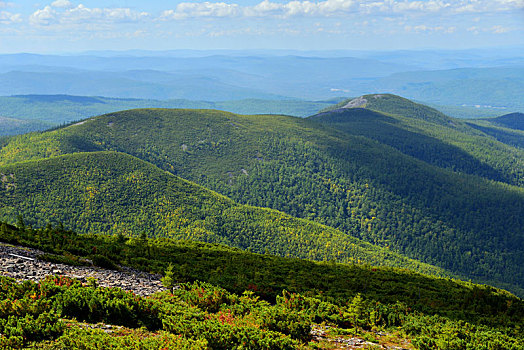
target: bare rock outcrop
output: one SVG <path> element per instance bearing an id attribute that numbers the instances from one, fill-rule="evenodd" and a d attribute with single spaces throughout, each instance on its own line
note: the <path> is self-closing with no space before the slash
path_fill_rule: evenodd
<path id="1" fill-rule="evenodd" d="M 28 280 L 37 282 L 43 279 L 48 275 L 62 275 L 77 279 L 83 282 L 87 281 L 87 277 L 96 279 L 98 285 L 106 287 L 118 287 L 142 296 L 146 296 L 156 292 L 166 290 L 159 279 L 163 276 L 152 274 L 126 267 L 122 267 L 121 271 L 108 270 L 102 268 L 87 266 L 73 266 L 62 264 L 56 264 L 39 260 L 37 257 L 45 253 L 35 249 L 13 246 L 0 243 L 0 274 L 6 276 L 13 278 L 19 281 Z"/>

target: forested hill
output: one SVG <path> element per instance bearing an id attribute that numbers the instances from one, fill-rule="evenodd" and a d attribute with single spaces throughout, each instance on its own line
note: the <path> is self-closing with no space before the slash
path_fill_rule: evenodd
<path id="1" fill-rule="evenodd" d="M 0 160 L 3 164 L 76 152 L 111 150 L 127 153 L 152 163 L 165 170 L 205 186 L 245 204 L 268 207 L 334 227 L 345 233 L 452 271 L 461 276 L 498 285 L 519 293 L 524 283 L 523 261 L 524 195 L 522 188 L 452 171 L 413 157 L 369 135 L 354 135 L 337 125 L 298 118 L 279 116 L 243 116 L 218 111 L 147 109 L 119 112 L 93 118 L 55 131 L 14 137 L 0 150 Z M 493 149 L 481 147 L 494 162 L 503 164 L 516 174 L 522 171 L 520 153 L 512 152 L 513 162 L 507 162 L 496 149 L 505 146 L 484 135 L 485 139 L 494 144 Z M 475 158 L 474 151 L 467 159 L 473 164 L 483 163 Z"/>
<path id="2" fill-rule="evenodd" d="M 396 95 L 388 94 L 371 94 L 369 95 L 365 95 L 355 98 L 350 98 L 342 101 L 334 106 L 330 106 L 322 110 L 321 112 L 329 112 L 342 109 L 359 108 L 364 108 L 375 111 L 395 115 L 408 117 L 412 119 L 416 119 L 439 123 L 444 125 L 450 122 L 453 119 L 435 109 L 425 105 L 416 103 L 408 99 Z"/>
<path id="3" fill-rule="evenodd" d="M 479 130 L 486 134 L 491 136 L 499 141 L 524 150 L 524 113 L 512 113 L 494 118 L 483 118 L 468 120 L 468 125 Z"/>
<path id="4" fill-rule="evenodd" d="M 499 117 L 488 119 L 491 122 L 497 125 L 503 126 L 509 128 L 519 130 L 524 130 L 524 113 L 510 113 L 512 114 L 507 114 Z"/>
<path id="5" fill-rule="evenodd" d="M 114 152 L 93 152 L 76 154 L 0 167 L 0 218 L 12 220 L 18 213 L 26 217 L 26 223 L 35 226 L 45 226 L 48 220 L 55 224 L 60 223 L 81 233 L 120 234 L 126 236 L 144 233 L 152 237 L 162 237 L 220 243 L 250 251 L 315 260 L 322 260 L 402 267 L 437 275 L 444 274 L 442 270 L 401 256 L 384 248 L 375 247 L 327 226 L 294 218 L 274 210 L 240 205 L 223 196 L 161 170 L 153 165 L 128 155 Z"/>
<path id="6" fill-rule="evenodd" d="M 493 180 L 520 186 L 524 186 L 524 151 L 520 145 L 524 140 L 523 135 L 512 135 L 508 138 L 500 138 L 488 129 L 479 128 L 468 121 L 449 117 L 434 109 L 391 94 L 374 94 L 346 100 L 309 118 L 322 123 L 336 124 L 335 127 L 351 134 L 369 137 L 395 148 L 403 153 L 434 165 L 456 171 L 480 176 Z"/>

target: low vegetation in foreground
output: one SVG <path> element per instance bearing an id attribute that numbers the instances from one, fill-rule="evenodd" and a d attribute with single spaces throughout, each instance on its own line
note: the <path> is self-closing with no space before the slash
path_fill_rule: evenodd
<path id="1" fill-rule="evenodd" d="M 48 253 L 46 258 L 73 263 L 97 256 L 114 268 L 122 264 L 165 273 L 164 283 L 173 289 L 147 297 L 142 297 L 114 288 L 100 288 L 92 280 L 85 284 L 67 277 L 51 276 L 37 284 L 32 282 L 19 283 L 6 277 L 0 277 L 0 346 L 5 348 L 74 349 L 311 349 L 335 348 L 330 339 L 357 336 L 369 342 L 368 348 L 373 348 L 374 344 L 397 344 L 414 349 L 523 349 L 524 339 L 521 332 L 524 321 L 524 302 L 510 293 L 491 287 L 423 275 L 406 270 L 355 265 L 313 262 L 251 253 L 220 245 L 146 237 L 83 235 L 50 226 L 37 230 L 25 227 L 21 219 L 18 227 L 0 223 L 0 237 L 2 241 L 40 248 Z M 313 338 L 311 330 L 325 329 L 329 329 L 326 339 Z"/>

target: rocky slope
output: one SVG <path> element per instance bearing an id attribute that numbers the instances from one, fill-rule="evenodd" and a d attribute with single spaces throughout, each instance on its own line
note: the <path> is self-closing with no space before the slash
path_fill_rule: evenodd
<path id="1" fill-rule="evenodd" d="M 48 275 L 62 275 L 81 280 L 82 282 L 86 282 L 91 278 L 95 278 L 97 285 L 108 287 L 118 287 L 142 296 L 146 296 L 165 289 L 160 280 L 161 276 L 156 274 L 151 274 L 126 267 L 122 267 L 120 271 L 109 270 L 97 267 L 81 266 L 71 266 L 63 264 L 56 264 L 40 260 L 39 256 L 45 254 L 41 251 L 24 247 L 14 246 L 0 243 L 0 274 L 20 281 L 29 280 L 36 282 L 42 280 Z"/>

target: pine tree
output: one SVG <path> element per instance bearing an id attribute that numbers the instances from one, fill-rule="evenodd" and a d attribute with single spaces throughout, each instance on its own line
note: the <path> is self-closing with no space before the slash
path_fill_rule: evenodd
<path id="1" fill-rule="evenodd" d="M 164 276 L 161 280 L 161 281 L 164 286 L 172 291 L 175 284 L 173 268 L 174 268 L 173 264 L 169 264 L 167 268 Z"/>

